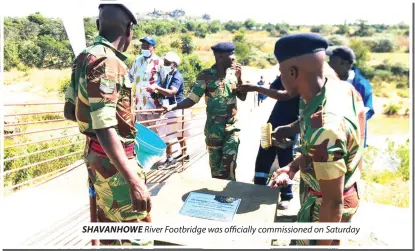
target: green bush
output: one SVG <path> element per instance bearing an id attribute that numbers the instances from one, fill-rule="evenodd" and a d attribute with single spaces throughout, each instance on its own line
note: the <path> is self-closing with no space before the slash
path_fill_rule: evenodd
<path id="1" fill-rule="evenodd" d="M 402 98 L 409 98 L 409 88 L 405 88 L 407 89 L 403 89 L 397 90 L 397 95 Z M 409 115 L 409 111 L 408 109 L 408 113 Z"/>
<path id="2" fill-rule="evenodd" d="M 64 94 L 65 94 L 66 91 L 69 85 L 70 85 L 71 79 L 70 77 L 66 77 L 68 78 L 61 79 L 59 82 L 59 90 L 58 88 L 59 93 Z"/>
<path id="3" fill-rule="evenodd" d="M 370 51 L 369 47 L 365 45 L 362 41 L 362 40 L 355 38 L 354 38 L 349 41 L 349 46 L 354 52 L 356 56 L 356 64 L 358 68 L 363 68 L 370 60 Z"/>
<path id="4" fill-rule="evenodd" d="M 383 53 L 392 52 L 395 50 L 395 46 L 392 40 L 388 39 L 378 39 L 380 40 L 376 40 L 375 43 L 374 47 L 372 47 L 371 51 L 374 52 L 379 53 Z"/>
<path id="5" fill-rule="evenodd" d="M 191 54 L 192 55 L 181 55 L 182 59 L 181 65 L 180 63 L 179 69 L 184 78 L 185 82 L 185 93 L 186 97 L 187 95 L 194 84 L 196 79 L 198 75 L 203 69 L 207 68 L 207 66 L 203 64 L 201 60 L 195 55 Z"/>
<path id="6" fill-rule="evenodd" d="M 332 46 L 339 46 L 347 44 L 346 40 L 344 36 L 334 35 L 329 37 L 328 36 L 328 41 L 330 42 Z"/>
<path id="7" fill-rule="evenodd" d="M 392 102 L 390 103 L 386 106 L 384 110 L 384 114 L 388 115 L 389 116 L 396 115 L 400 111 L 401 107 L 399 104 Z"/>
<path id="8" fill-rule="evenodd" d="M 132 55 L 128 55 L 127 53 L 127 59 L 123 62 L 128 66 L 126 67 L 131 68 L 133 64 L 137 57 L 138 56 Z"/>
<path id="9" fill-rule="evenodd" d="M 182 53 L 185 54 L 191 54 L 195 49 L 195 45 L 193 41 L 193 38 L 189 35 L 182 35 L 181 39 L 181 43 Z"/>
<path id="10" fill-rule="evenodd" d="M 180 42 L 177 40 L 173 41 L 170 45 L 172 48 L 176 48 L 176 49 L 180 48 Z"/>
<path id="11" fill-rule="evenodd" d="M 9 186 L 15 185 L 59 169 L 74 163 L 82 158 L 82 152 L 67 157 L 42 164 L 22 170 L 11 173 L 4 176 L 4 183 L 6 187 Z M 4 169 L 6 171 L 16 169 L 31 164 L 43 161 L 81 150 L 84 148 L 84 143 L 79 143 L 54 150 L 32 155 L 27 157 L 5 162 Z M 78 136 L 73 139 L 62 139 L 57 141 L 45 142 L 37 144 L 28 145 L 27 147 L 13 148 L 6 148 L 4 152 L 5 159 L 21 155 L 35 152 L 68 144 L 74 140 L 78 141 L 82 139 L 82 136 Z M 6 139 L 5 146 L 15 144 L 17 143 Z M 21 142 L 26 142 L 28 138 L 21 138 Z"/>
<path id="12" fill-rule="evenodd" d="M 393 74 L 389 71 L 388 70 L 376 69 L 374 75 L 382 79 L 386 79 L 386 80 L 390 78 L 392 75 Z"/>
<path id="13" fill-rule="evenodd" d="M 270 31 L 270 36 L 273 37 L 279 37 L 280 36 L 280 32 L 274 29 Z"/>

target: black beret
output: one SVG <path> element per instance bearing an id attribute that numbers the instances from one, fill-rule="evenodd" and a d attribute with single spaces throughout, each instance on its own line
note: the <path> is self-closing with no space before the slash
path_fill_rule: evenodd
<path id="1" fill-rule="evenodd" d="M 220 52 L 218 53 L 225 52 L 233 52 L 235 49 L 235 45 L 231 42 L 221 42 L 211 47 L 211 49 L 215 52 Z"/>
<path id="2" fill-rule="evenodd" d="M 356 57 L 352 49 L 346 46 L 341 46 L 331 50 L 327 50 L 326 53 L 329 56 L 335 56 L 339 57 L 344 60 L 348 61 L 350 63 L 354 63 L 356 59 Z"/>
<path id="3" fill-rule="evenodd" d="M 313 33 L 304 33 L 300 34 L 287 35 L 281 38 L 277 41 L 275 45 L 274 54 L 278 62 L 280 63 L 285 60 L 295 57 L 320 51 L 325 51 L 328 47 L 328 42 L 325 38 L 320 35 Z"/>

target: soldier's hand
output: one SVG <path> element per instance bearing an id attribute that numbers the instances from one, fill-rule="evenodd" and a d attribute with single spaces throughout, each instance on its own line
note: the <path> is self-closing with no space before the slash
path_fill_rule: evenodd
<path id="1" fill-rule="evenodd" d="M 238 91 L 243 93 L 256 91 L 256 87 L 257 87 L 256 85 L 252 84 L 248 81 L 243 84 L 238 86 Z"/>
<path id="2" fill-rule="evenodd" d="M 171 111 L 177 106 L 175 105 L 164 105 L 161 107 L 165 110 L 161 113 L 163 114 L 167 114 L 166 113 Z"/>
<path id="3" fill-rule="evenodd" d="M 273 132 L 272 131 L 272 136 L 273 144 L 274 146 L 274 142 L 277 141 L 281 141 L 286 138 L 287 138 L 286 133 L 286 127 L 284 126 L 278 126 L 280 127 L 275 128 Z"/>
<path id="4" fill-rule="evenodd" d="M 270 182 L 269 181 L 269 186 L 275 188 L 275 187 L 279 188 L 281 187 L 285 187 L 289 184 L 287 183 L 294 178 L 295 173 L 290 170 L 290 166 L 288 164 L 287 166 L 280 168 L 274 172 Z"/>
<path id="5" fill-rule="evenodd" d="M 234 71 L 235 69 L 235 74 L 238 79 L 240 79 L 242 74 L 242 65 L 238 63 L 235 63 L 233 66 Z"/>
<path id="6" fill-rule="evenodd" d="M 145 211 L 150 212 L 151 210 L 152 205 L 151 200 L 150 193 L 147 188 L 143 180 L 139 180 L 137 184 L 131 185 L 130 186 L 130 195 L 132 207 L 134 211 Z"/>

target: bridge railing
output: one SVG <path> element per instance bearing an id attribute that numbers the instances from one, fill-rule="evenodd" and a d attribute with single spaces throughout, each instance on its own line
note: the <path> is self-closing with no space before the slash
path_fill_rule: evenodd
<path id="1" fill-rule="evenodd" d="M 76 123 L 66 120 L 63 115 L 63 101 L 53 103 L 35 103 L 5 104 L 6 111 L 4 129 L 4 186 L 6 193 L 30 187 L 47 181 L 65 173 L 83 164 L 83 154 L 85 143 L 85 136 L 80 134 Z M 169 136 L 182 131 L 192 130 L 191 136 L 185 137 L 169 144 L 176 146 L 182 141 L 191 140 L 197 137 L 203 137 L 203 128 L 206 118 L 203 105 L 192 108 L 191 114 L 178 115 L 175 123 L 168 122 L 168 118 L 162 118 L 138 122 L 146 126 L 150 123 L 156 124 L 146 127 L 151 128 L 158 128 L 172 124 L 191 123 L 189 128 L 158 136 L 164 139 Z M 190 158 L 200 152 L 206 151 L 206 147 L 199 147 L 198 151 L 190 153 Z M 139 113 L 146 112 L 161 113 L 162 109 L 135 111 Z M 185 154 L 178 159 L 184 166 Z M 186 150 L 188 145 L 176 150 L 175 152 Z M 185 152 L 189 154 L 190 150 Z"/>

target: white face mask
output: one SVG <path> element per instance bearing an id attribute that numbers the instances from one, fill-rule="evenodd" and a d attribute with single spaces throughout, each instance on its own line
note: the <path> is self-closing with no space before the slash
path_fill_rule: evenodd
<path id="1" fill-rule="evenodd" d="M 144 57 L 150 57 L 151 55 L 151 54 L 150 50 L 143 50 L 142 48 L 141 52 Z"/>
<path id="2" fill-rule="evenodd" d="M 172 70 L 172 66 L 163 66 L 163 69 L 166 74 L 170 73 Z"/>

